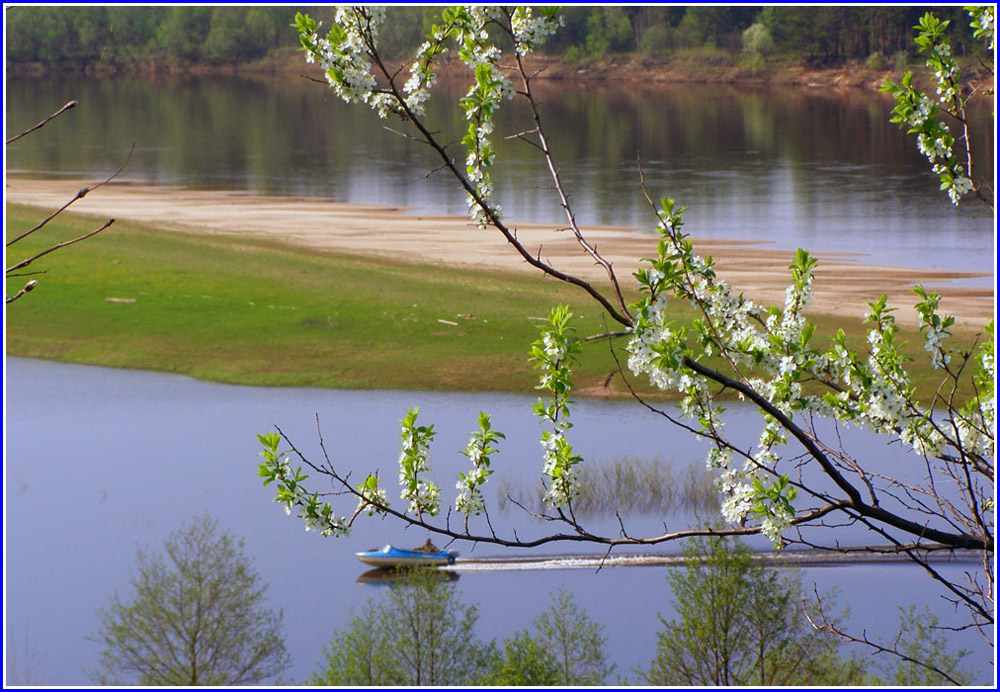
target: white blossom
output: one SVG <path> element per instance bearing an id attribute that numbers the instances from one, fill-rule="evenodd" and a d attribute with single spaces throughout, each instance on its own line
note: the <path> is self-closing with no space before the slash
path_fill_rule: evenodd
<path id="1" fill-rule="evenodd" d="M 791 526 L 791 518 L 783 508 L 777 508 L 774 512 L 764 517 L 761 521 L 761 530 L 763 534 L 771 540 L 775 545 L 780 547 L 782 540 L 782 534 Z"/>
<path id="2" fill-rule="evenodd" d="M 533 7 L 517 7 L 511 18 L 511 27 L 514 38 L 516 51 L 523 55 L 531 52 L 540 45 L 564 23 L 561 15 L 552 18 L 544 17 L 535 17 L 533 13 Z"/>

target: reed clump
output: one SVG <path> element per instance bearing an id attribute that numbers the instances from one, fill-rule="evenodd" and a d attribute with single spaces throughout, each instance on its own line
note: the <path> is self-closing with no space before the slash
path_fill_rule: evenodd
<path id="1" fill-rule="evenodd" d="M 579 465 L 576 469 L 578 473 L 576 485 L 579 492 L 573 499 L 573 511 L 578 518 L 607 516 L 626 506 L 631 513 L 664 515 L 674 513 L 698 513 L 716 508 L 718 503 L 714 482 L 707 470 L 700 464 L 677 464 L 658 457 L 643 459 L 631 456 L 623 456 L 601 463 Z M 506 511 L 516 504 L 538 512 L 544 509 L 542 501 L 544 489 L 540 483 L 502 481 L 498 486 L 498 507 Z"/>

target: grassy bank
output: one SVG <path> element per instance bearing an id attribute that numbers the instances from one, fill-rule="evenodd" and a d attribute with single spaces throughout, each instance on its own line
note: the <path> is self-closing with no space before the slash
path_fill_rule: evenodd
<path id="1" fill-rule="evenodd" d="M 47 270 L 33 293 L 7 307 L 6 354 L 70 362 L 179 373 L 207 380 L 255 385 L 530 392 L 537 381 L 526 354 L 552 304 L 566 303 L 572 307 L 581 337 L 606 331 L 601 311 L 577 289 L 539 276 L 404 263 L 328 253 L 250 238 L 193 235 L 119 222 L 102 234 L 38 262 Z M 621 393 L 624 389 L 616 377 L 609 390 L 604 385 L 617 368 L 606 341 L 586 342 L 575 380 L 581 394 Z M 14 259 L 96 227 L 98 219 L 66 214 L 34 236 L 15 246 Z M 7 237 L 31 226 L 43 215 L 37 208 L 7 205 Z M 819 335 L 844 327 L 860 345 L 864 335 L 857 321 L 820 317 Z M 923 390 L 929 393 L 937 383 L 924 370 L 917 374 Z"/>
<path id="2" fill-rule="evenodd" d="M 602 331 L 598 310 L 565 286 L 536 278 L 337 256 L 255 240 L 161 232 L 120 221 L 104 234 L 52 256 L 35 292 L 10 306 L 6 318 L 8 354 L 74 362 L 174 372 L 229 383 L 356 388 L 452 389 L 528 391 L 536 380 L 527 360 L 528 348 L 550 306 L 558 302 L 573 303 L 582 335 Z M 580 383 L 601 381 L 614 366 L 604 344 L 588 344 Z M 43 234 L 45 243 L 70 237 L 96 225 L 93 218 L 66 216 Z M 8 205 L 9 235 L 39 219 L 39 210 Z M 40 239 L 15 246 L 21 255 L 43 246 Z"/>

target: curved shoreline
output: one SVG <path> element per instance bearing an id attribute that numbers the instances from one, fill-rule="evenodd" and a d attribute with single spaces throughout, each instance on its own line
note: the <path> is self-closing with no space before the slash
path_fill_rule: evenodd
<path id="1" fill-rule="evenodd" d="M 115 181 L 72 205 L 72 212 L 137 221 L 165 231 L 228 235 L 248 235 L 328 252 L 472 268 L 484 268 L 535 273 L 496 232 L 479 231 L 465 217 L 430 214 L 401 207 L 339 203 L 316 198 L 266 196 L 240 191 L 209 191 Z M 942 293 L 941 311 L 955 316 L 958 324 L 978 328 L 995 314 L 995 288 L 953 285 L 956 280 L 994 276 L 989 273 L 931 270 L 865 264 L 862 257 L 843 253 L 815 253 L 820 262 L 816 269 L 811 312 L 862 318 L 869 302 L 884 293 L 890 304 L 908 315 L 915 301 L 910 288 L 920 282 Z M 757 301 L 781 306 L 789 279 L 788 264 L 795 250 L 772 248 L 760 242 L 692 238 L 697 252 L 715 257 L 719 276 Z M 569 234 L 559 233 L 555 225 L 511 223 L 526 248 L 541 255 L 559 269 L 606 287 L 607 274 L 583 253 Z M 589 227 L 586 235 L 614 265 L 619 276 L 625 278 L 639 267 L 639 258 L 655 255 L 657 237 L 627 227 Z M 91 181 L 7 178 L 4 198 L 9 202 L 51 209 L 61 206 Z"/>
<path id="2" fill-rule="evenodd" d="M 751 69 L 737 54 L 724 56 L 721 60 L 706 60 L 701 56 L 677 56 L 661 58 L 634 52 L 613 54 L 599 60 L 564 61 L 560 56 L 540 54 L 530 55 L 524 60 L 527 71 L 540 80 L 593 83 L 624 82 L 635 84 L 722 84 L 750 87 L 820 87 L 838 90 L 855 89 L 877 94 L 887 78 L 898 82 L 903 73 L 893 67 L 873 69 L 860 60 L 850 60 L 834 66 L 809 65 L 801 58 L 769 58 L 761 68 Z M 218 75 L 248 77 L 310 74 L 319 79 L 323 78 L 322 69 L 305 63 L 299 48 L 281 50 L 251 62 L 236 64 L 187 63 L 151 58 L 130 64 L 93 63 L 82 68 L 75 66 L 52 66 L 39 63 L 16 63 L 9 65 L 9 73 L 18 77 L 40 77 L 53 72 L 98 75 L 136 74 L 141 75 Z M 439 64 L 437 72 L 441 78 L 468 78 L 469 69 L 454 56 L 446 56 Z M 905 67 L 914 74 L 915 83 L 925 89 L 930 85 L 930 70 L 919 60 Z M 973 85 L 993 85 L 995 79 L 981 74 L 978 64 L 967 60 L 962 69 L 971 76 Z M 387 61 L 395 68 L 408 69 L 409 58 L 396 57 Z"/>

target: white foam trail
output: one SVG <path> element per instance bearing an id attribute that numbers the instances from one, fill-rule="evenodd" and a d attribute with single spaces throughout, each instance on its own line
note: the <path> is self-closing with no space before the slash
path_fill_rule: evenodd
<path id="1" fill-rule="evenodd" d="M 478 560 L 459 561 L 445 569 L 464 572 L 487 571 L 518 571 L 564 569 L 597 569 L 603 567 L 650 566 L 667 564 L 661 556 L 614 556 L 604 560 L 600 557 L 560 557 L 524 560 Z M 676 562 L 683 562 L 682 558 Z"/>
<path id="2" fill-rule="evenodd" d="M 687 559 L 684 555 L 642 554 L 603 556 L 588 555 L 491 557 L 479 558 L 459 558 L 454 565 L 438 568 L 452 571 L 467 572 L 519 571 L 570 569 L 599 569 L 619 567 L 662 566 L 684 565 Z M 754 554 L 755 558 L 769 564 L 781 564 L 811 566 L 846 566 L 861 563 L 903 562 L 908 560 L 907 555 L 881 552 L 873 549 L 863 549 L 847 553 L 813 550 L 787 551 L 762 551 Z M 981 559 L 981 555 L 965 551 L 930 553 L 926 558 L 935 561 L 964 561 Z"/>

